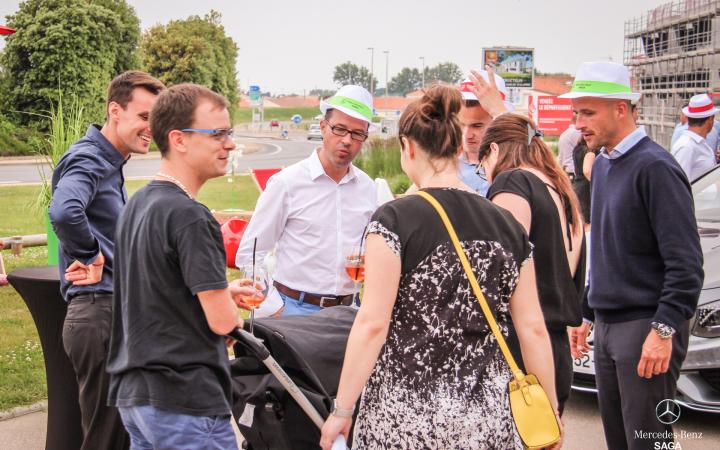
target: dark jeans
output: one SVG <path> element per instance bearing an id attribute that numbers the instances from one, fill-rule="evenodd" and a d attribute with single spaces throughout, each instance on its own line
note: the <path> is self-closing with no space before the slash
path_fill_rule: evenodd
<path id="1" fill-rule="evenodd" d="M 124 450 L 129 448 L 129 438 L 123 426 L 118 410 L 107 405 L 109 377 L 105 369 L 111 325 L 112 307 L 112 294 L 88 294 L 74 297 L 69 303 L 63 329 L 63 345 L 76 373 L 79 390 L 79 401 L 82 419 L 82 426 L 84 438 L 81 450 Z"/>
<path id="2" fill-rule="evenodd" d="M 668 371 L 648 379 L 640 377 L 637 373 L 637 367 L 641 356 L 642 346 L 650 331 L 652 318 L 616 323 L 605 323 L 597 318 L 595 323 L 594 360 L 599 404 L 606 442 L 609 448 L 615 450 L 638 450 L 662 448 L 662 443 L 673 442 L 672 425 L 666 425 L 658 419 L 657 405 L 664 399 L 674 399 L 676 391 L 676 384 L 687 350 L 689 335 L 689 327 L 687 321 L 676 333 L 673 338 L 673 348 Z"/>
<path id="3" fill-rule="evenodd" d="M 566 330 L 561 331 L 548 329 L 553 358 L 553 363 L 555 371 L 555 384 L 556 394 L 558 399 L 559 411 L 562 416 L 564 410 L 564 406 L 570 396 L 573 373 L 572 359 L 569 344 L 569 338 Z M 514 327 L 510 324 L 509 329 L 509 336 L 507 340 L 508 346 L 521 369 L 526 372 L 522 357 L 519 341 Z"/>

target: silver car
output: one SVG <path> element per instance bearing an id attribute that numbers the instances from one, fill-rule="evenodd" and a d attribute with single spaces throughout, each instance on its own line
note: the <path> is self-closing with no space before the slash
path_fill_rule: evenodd
<path id="1" fill-rule="evenodd" d="M 687 356 L 683 364 L 677 386 L 678 391 L 676 400 L 688 408 L 699 411 L 720 413 L 720 165 L 692 182 L 696 216 L 704 258 L 705 278 L 696 313 L 690 324 L 691 332 Z M 588 354 L 574 361 L 574 372 L 573 389 L 588 392 L 596 392 L 592 349 Z"/>
<path id="2" fill-rule="evenodd" d="M 307 136 L 307 140 L 317 139 L 322 140 L 323 138 L 321 131 L 320 125 L 318 124 L 311 124 L 308 130 Z"/>

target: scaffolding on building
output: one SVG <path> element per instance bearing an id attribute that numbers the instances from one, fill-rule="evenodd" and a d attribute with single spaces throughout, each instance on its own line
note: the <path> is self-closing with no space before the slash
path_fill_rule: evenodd
<path id="1" fill-rule="evenodd" d="M 631 70 L 635 90 L 642 94 L 638 110 L 638 122 L 646 127 L 649 136 L 669 150 L 674 127 L 678 121 L 680 109 L 694 95 L 701 93 L 720 92 L 720 0 L 681 0 L 662 5 L 640 16 L 625 22 L 624 62 Z"/>

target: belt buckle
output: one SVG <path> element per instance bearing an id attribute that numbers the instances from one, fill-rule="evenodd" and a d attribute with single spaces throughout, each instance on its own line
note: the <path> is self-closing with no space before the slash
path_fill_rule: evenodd
<path id="1" fill-rule="evenodd" d="M 326 307 L 324 303 L 326 299 L 327 300 L 334 300 L 337 302 L 337 298 L 338 297 L 330 296 L 321 296 L 320 298 L 320 302 L 319 306 L 322 308 L 324 308 Z M 336 303 L 337 304 L 333 305 L 331 306 L 335 306 L 338 304 Z"/>

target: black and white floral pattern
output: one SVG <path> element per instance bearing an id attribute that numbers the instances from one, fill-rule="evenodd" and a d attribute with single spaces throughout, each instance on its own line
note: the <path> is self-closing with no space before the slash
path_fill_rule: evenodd
<path id="1" fill-rule="evenodd" d="M 402 275 L 386 344 L 363 393 L 355 431 L 354 449 L 504 449 L 522 448 L 510 413 L 507 386 L 511 374 L 458 259 L 451 243 L 442 243 L 412 270 Z M 494 241 L 469 241 L 462 244 L 503 334 L 507 335 L 509 316 L 509 300 L 518 280 L 519 268 L 511 251 Z M 377 222 L 371 222 L 368 233 L 378 233 L 399 255 L 400 245 L 397 235 Z"/>

